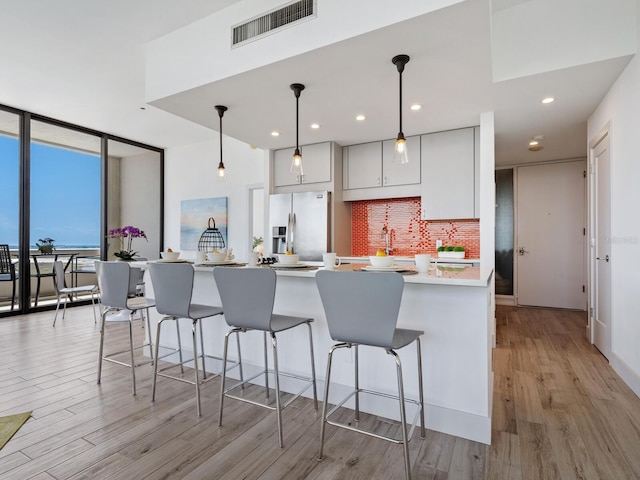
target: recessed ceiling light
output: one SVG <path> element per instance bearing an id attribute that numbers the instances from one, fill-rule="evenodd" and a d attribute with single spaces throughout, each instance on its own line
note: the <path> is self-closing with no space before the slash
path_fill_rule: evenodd
<path id="1" fill-rule="evenodd" d="M 272 136 L 276 137 L 280 135 L 281 134 L 277 131 L 272 131 L 271 134 Z"/>
<path id="2" fill-rule="evenodd" d="M 419 104 L 414 104 L 410 106 L 411 110 L 416 111 L 420 110 L 423 107 Z"/>
<path id="3" fill-rule="evenodd" d="M 314 123 L 309 126 L 313 129 L 319 129 L 320 127 L 320 125 L 318 123 Z"/>
<path id="4" fill-rule="evenodd" d="M 533 152 L 537 152 L 542 150 L 543 148 L 543 146 L 537 145 L 533 146 L 530 146 L 528 149 Z"/>
<path id="5" fill-rule="evenodd" d="M 554 102 L 555 98 L 553 97 L 546 97 L 541 100 L 541 103 L 545 104 L 549 104 L 553 102 Z"/>
<path id="6" fill-rule="evenodd" d="M 532 146 L 538 145 L 540 143 L 536 140 L 533 140 L 529 142 L 529 145 Z"/>
<path id="7" fill-rule="evenodd" d="M 356 120 L 359 121 L 364 121 L 366 119 L 365 115 L 360 114 L 356 116 Z"/>

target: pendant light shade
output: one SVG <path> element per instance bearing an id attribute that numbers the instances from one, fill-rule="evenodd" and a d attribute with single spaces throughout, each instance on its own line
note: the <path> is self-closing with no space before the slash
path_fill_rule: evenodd
<path id="1" fill-rule="evenodd" d="M 299 102 L 300 92 L 306 88 L 303 84 L 295 83 L 290 85 L 290 87 L 293 91 L 296 99 L 296 146 L 292 160 L 291 167 L 291 172 L 297 174 L 301 176 L 304 175 L 303 170 L 302 156 L 301 151 L 299 145 Z"/>
<path id="2" fill-rule="evenodd" d="M 222 133 L 222 119 L 225 111 L 229 110 L 226 106 L 216 105 L 215 108 L 218 112 L 219 118 L 219 132 L 220 154 L 220 158 L 218 166 L 218 173 L 219 177 L 225 177 L 225 167 L 223 161 Z"/>
<path id="3" fill-rule="evenodd" d="M 402 75 L 405 65 L 409 62 L 410 58 L 408 55 L 401 54 L 394 57 L 393 56 L 392 63 L 395 64 L 399 73 L 399 130 L 396 141 L 393 162 L 400 164 L 405 164 L 409 163 L 406 140 L 402 128 Z"/>

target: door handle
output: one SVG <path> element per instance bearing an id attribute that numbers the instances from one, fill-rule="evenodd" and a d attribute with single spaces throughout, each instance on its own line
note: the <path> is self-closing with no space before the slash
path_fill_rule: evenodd
<path id="1" fill-rule="evenodd" d="M 524 256 L 527 253 L 529 253 L 529 251 L 526 251 L 524 247 L 519 247 L 518 252 L 518 253 L 520 256 Z"/>
<path id="2" fill-rule="evenodd" d="M 609 255 L 607 255 L 609 254 L 605 255 L 605 257 L 596 257 L 596 260 L 606 260 L 604 261 L 608 263 L 609 261 Z"/>

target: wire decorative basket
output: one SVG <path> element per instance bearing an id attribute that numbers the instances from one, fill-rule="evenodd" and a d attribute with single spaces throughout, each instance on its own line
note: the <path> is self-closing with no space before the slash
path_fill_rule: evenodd
<path id="1" fill-rule="evenodd" d="M 198 250 L 201 251 L 219 250 L 225 248 L 225 242 L 223 237 L 220 231 L 215 225 L 215 221 L 213 217 L 210 217 L 208 221 L 208 227 L 202 234 L 199 240 L 198 245 Z"/>

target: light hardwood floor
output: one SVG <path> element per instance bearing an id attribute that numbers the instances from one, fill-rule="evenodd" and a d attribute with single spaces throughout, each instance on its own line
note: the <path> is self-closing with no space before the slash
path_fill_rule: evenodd
<path id="1" fill-rule="evenodd" d="M 342 479 L 404 479 L 401 447 L 328 426 L 324 461 L 317 462 L 319 421 L 310 401 L 301 398 L 284 411 L 285 450 L 277 447 L 275 414 L 231 399 L 226 402 L 223 428 L 217 426 L 219 380 L 215 379 L 203 386 L 203 416 L 198 419 L 195 413 L 195 394 L 193 386 L 161 378 L 155 404 L 150 402 L 150 365 L 139 369 L 137 397 L 131 397 L 129 370 L 116 365 L 105 364 L 102 386 L 96 384 L 98 329 L 93 322 L 90 307 L 70 309 L 65 320 L 51 328 L 53 312 L 0 320 L 0 416 L 33 409 L 33 416 L 0 453 L 0 479 Z M 498 307 L 498 345 L 494 353 L 495 382 L 492 443 L 491 447 L 431 431 L 423 441 L 415 432 L 411 450 L 413 479 L 640 479 L 640 402 L 584 338 L 585 313 L 550 310 Z M 126 346 L 126 334 L 117 325 L 109 326 L 111 339 Z M 394 427 L 379 419 L 381 429 Z"/>

